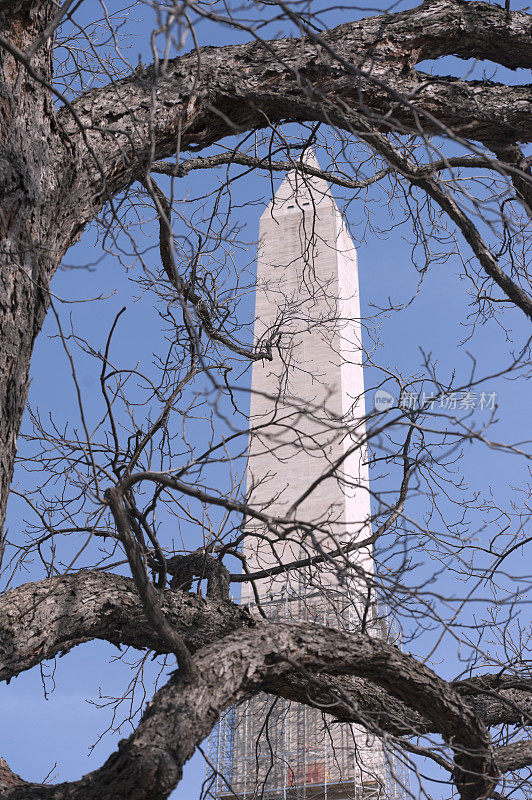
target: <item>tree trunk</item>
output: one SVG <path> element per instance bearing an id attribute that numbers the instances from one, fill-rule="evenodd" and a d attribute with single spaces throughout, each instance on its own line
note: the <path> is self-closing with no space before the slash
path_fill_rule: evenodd
<path id="1" fill-rule="evenodd" d="M 0 402 L 0 530 L 4 522 L 7 500 L 13 469 L 17 437 L 27 397 L 29 365 L 34 342 L 43 322 L 49 303 L 49 283 L 69 243 L 69 214 L 65 204 L 75 171 L 62 169 L 70 146 L 56 123 L 51 92 L 42 87 L 52 79 L 52 43 L 48 40 L 34 55 L 28 68 L 9 52 L 0 49 L 0 226 Z M 56 7 L 51 2 L 9 3 L 0 12 L 0 29 L 4 38 L 20 51 L 25 52 L 44 29 Z"/>

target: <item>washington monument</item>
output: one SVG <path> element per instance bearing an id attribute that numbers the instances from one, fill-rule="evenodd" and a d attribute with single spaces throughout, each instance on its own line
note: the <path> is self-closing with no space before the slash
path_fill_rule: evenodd
<path id="1" fill-rule="evenodd" d="M 242 550 L 248 572 L 260 575 L 253 584 L 243 583 L 242 602 L 259 609 L 269 619 L 281 621 L 302 620 L 350 629 L 378 630 L 370 589 L 373 564 L 371 545 L 371 514 L 367 458 L 357 252 L 326 182 L 297 170 L 289 173 L 260 219 L 254 336 L 256 341 L 278 334 L 273 361 L 253 364 L 250 421 L 251 434 L 247 472 L 248 505 L 270 516 L 270 525 L 249 518 Z M 218 773 L 211 790 L 212 797 L 275 800 L 314 798 L 378 800 L 397 796 L 381 741 L 354 724 L 330 725 L 320 710 L 260 695 L 226 714 L 211 739 L 211 757 Z M 318 556 L 318 563 L 297 568 L 297 563 Z M 296 564 L 288 574 L 278 568 L 287 564 Z M 318 166 L 311 153 L 305 163 Z"/>

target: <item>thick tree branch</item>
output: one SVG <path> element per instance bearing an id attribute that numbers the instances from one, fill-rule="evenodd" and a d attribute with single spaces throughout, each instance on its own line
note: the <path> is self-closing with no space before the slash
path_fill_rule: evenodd
<path id="1" fill-rule="evenodd" d="M 47 659 L 67 652 L 75 646 L 94 639 L 101 639 L 118 646 L 130 646 L 140 649 L 148 648 L 157 652 L 169 652 L 169 646 L 145 616 L 138 593 L 132 580 L 121 576 L 94 571 L 82 571 L 76 574 L 25 584 L 0 596 L 0 680 L 7 680 Z M 182 637 L 189 650 L 194 652 L 236 629 L 254 624 L 246 610 L 231 603 L 214 602 L 196 595 L 168 590 L 163 593 L 162 608 L 169 622 Z"/>
<path id="2" fill-rule="evenodd" d="M 172 647 L 146 619 L 134 585 L 130 579 L 98 572 L 82 572 L 29 584 L 8 592 L 0 598 L 0 679 L 6 680 L 41 661 L 67 651 L 76 645 L 94 638 L 104 639 L 113 643 L 168 652 Z M 366 720 L 369 726 L 402 737 L 442 731 L 441 726 L 432 714 L 379 678 L 379 667 L 376 663 L 372 672 L 337 675 L 321 675 L 318 685 L 300 674 L 294 666 L 265 674 L 260 688 L 274 695 L 324 709 L 324 685 L 329 686 L 334 702 L 330 713 L 342 722 Z M 242 640 L 248 628 L 257 625 L 245 610 L 231 603 L 215 601 L 170 590 L 164 593 L 163 606 L 165 616 L 192 653 L 202 649 L 202 657 L 211 651 Z M 472 710 L 474 717 L 489 725 L 505 723 L 527 724 L 532 704 L 532 696 L 523 683 L 523 689 L 503 687 L 496 693 L 488 676 L 485 680 L 459 682 L 454 690 L 463 696 L 462 705 Z M 524 743 L 496 752 L 497 766 L 502 773 L 529 764 L 531 748 Z M 59 789 L 58 795 L 31 793 L 24 797 L 77 797 L 77 783 Z M 0 763 L 0 785 L 6 788 L 20 779 Z M 261 625 L 259 639 L 278 636 L 278 626 Z M 383 645 L 385 653 L 399 659 L 409 659 L 394 648 Z M 320 636 L 342 637 L 342 633 L 319 628 Z M 129 757 L 145 759 L 141 751 L 131 747 Z M 146 743 L 146 764 L 153 755 L 153 749 Z M 239 631 L 237 639 L 224 638 L 235 631 Z M 84 791 L 88 789 L 87 778 L 81 782 Z M 130 764 L 134 775 L 138 771 Z"/>
<path id="3" fill-rule="evenodd" d="M 371 25 L 366 20 L 339 26 L 331 37 L 331 42 L 344 37 L 344 29 L 350 29 L 357 25 L 364 29 L 363 34 L 368 49 L 367 60 L 373 58 L 376 52 L 388 56 L 394 53 L 406 63 L 414 64 L 426 59 L 434 59 L 447 55 L 454 55 L 466 59 L 488 59 L 511 69 L 532 67 L 532 52 L 530 48 L 530 40 L 532 36 L 532 18 L 525 12 L 513 11 L 509 14 L 499 5 L 461 0 L 434 2 L 429 1 L 416 8 L 397 14 L 388 14 L 374 18 Z"/>
<path id="4" fill-rule="evenodd" d="M 488 735 L 471 710 L 450 687 L 427 668 L 393 647 L 368 636 L 333 630 L 314 625 L 262 625 L 256 629 L 232 634 L 202 651 L 195 659 L 196 680 L 191 683 L 178 674 L 157 694 L 145 713 L 136 731 L 102 767 L 76 783 L 48 787 L 31 785 L 3 789 L 5 800 L 40 798 L 79 800 L 97 796 L 103 800 L 124 796 L 137 800 L 166 798 L 179 780 L 183 766 L 212 727 L 224 709 L 260 690 L 265 683 L 292 671 L 295 663 L 304 670 L 333 672 L 367 677 L 432 721 L 444 738 L 451 743 L 455 753 L 456 779 L 463 800 L 480 800 L 488 796 L 494 785 L 496 773 Z"/>
<path id="5" fill-rule="evenodd" d="M 509 744 L 496 750 L 497 764 L 502 773 L 519 769 L 532 765 L 532 741 L 523 740 Z"/>
<path id="6" fill-rule="evenodd" d="M 97 571 L 82 571 L 75 574 L 29 583 L 7 592 L 0 597 L 0 680 L 6 681 L 43 661 L 65 653 L 79 644 L 95 639 L 101 639 L 118 646 L 122 645 L 164 653 L 169 652 L 169 644 L 147 620 L 132 579 Z M 256 624 L 244 607 L 178 591 L 167 590 L 163 593 L 162 606 L 167 619 L 193 654 L 230 633 Z M 337 685 L 348 693 L 361 714 L 376 720 L 382 729 L 400 735 L 433 731 L 430 723 L 379 687 L 361 678 L 351 679 L 328 678 L 333 688 Z M 480 681 L 472 687 L 471 681 L 456 684 L 454 688 L 474 710 L 476 715 L 487 725 L 528 723 L 532 714 L 532 693 L 524 688 L 501 687 L 497 689 Z M 292 700 L 320 706 L 320 693 L 298 674 L 287 674 L 273 683 L 264 684 L 266 690 Z M 349 721 L 353 719 L 350 708 L 340 703 L 334 712 L 338 719 Z"/>
<path id="7" fill-rule="evenodd" d="M 106 201 L 100 170 L 104 169 L 111 193 L 119 192 L 135 179 L 153 159 L 172 155 L 177 149 L 204 148 L 226 136 L 288 120 L 315 120 L 346 127 L 345 111 L 368 117 L 377 129 L 448 134 L 485 141 L 532 141 L 529 87 L 469 82 L 425 75 L 412 69 L 417 61 L 446 54 L 494 58 L 509 67 L 525 66 L 530 60 L 532 45 L 530 16 L 516 11 L 507 16 L 501 8 L 478 2 L 461 3 L 453 0 L 436 0 L 402 13 L 371 17 L 322 33 L 319 44 L 307 37 L 216 48 L 204 48 L 169 62 L 163 75 L 153 67 L 80 97 L 73 105 L 78 117 L 87 126 L 89 142 L 98 155 L 99 167 L 89 155 L 85 159 L 95 204 Z M 79 128 L 66 108 L 58 117 L 75 141 L 80 139 Z"/>

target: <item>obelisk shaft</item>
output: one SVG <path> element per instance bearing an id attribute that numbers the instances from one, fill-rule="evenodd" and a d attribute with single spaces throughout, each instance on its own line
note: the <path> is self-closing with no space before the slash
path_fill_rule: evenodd
<path id="1" fill-rule="evenodd" d="M 267 531 L 250 519 L 249 528 L 257 535 L 248 537 L 243 550 L 251 572 L 309 554 L 317 544 L 331 551 L 343 543 L 365 539 L 369 531 L 370 501 L 366 458 L 360 313 L 356 250 L 328 187 L 323 180 L 292 173 L 284 182 L 260 220 L 255 320 L 256 340 L 280 333 L 272 362 L 253 364 L 250 424 L 255 430 L 251 437 L 247 481 L 249 500 L 254 508 L 283 519 L 287 514 L 314 525 L 314 531 L 302 531 L 271 549 L 269 542 L 277 537 L 274 529 Z M 286 578 L 256 582 L 261 596 L 281 591 Z M 358 554 L 358 562 L 371 571 L 371 553 L 367 548 Z M 244 589 L 245 600 L 252 600 L 248 589 Z"/>
<path id="2" fill-rule="evenodd" d="M 250 422 L 251 431 L 247 477 L 248 504 L 269 519 L 267 523 L 250 516 L 242 549 L 250 573 L 285 565 L 295 560 L 320 558 L 319 562 L 286 573 L 257 578 L 253 594 L 250 584 L 243 583 L 242 602 L 254 604 L 257 594 L 263 611 L 271 621 L 309 621 L 342 628 L 356 629 L 368 594 L 364 575 L 372 576 L 372 554 L 368 545 L 327 560 L 326 554 L 364 541 L 370 532 L 370 501 L 366 453 L 361 332 L 356 251 L 326 182 L 294 172 L 283 183 L 260 220 L 255 319 L 255 339 L 274 338 L 273 361 L 253 364 Z M 281 800 L 336 798 L 378 799 L 384 797 L 384 753 L 380 743 L 352 724 L 328 726 L 319 710 L 260 694 L 236 708 L 220 723 L 218 755 L 222 752 L 222 740 L 231 744 L 232 771 L 228 779 L 231 791 L 219 783 L 219 796 Z"/>

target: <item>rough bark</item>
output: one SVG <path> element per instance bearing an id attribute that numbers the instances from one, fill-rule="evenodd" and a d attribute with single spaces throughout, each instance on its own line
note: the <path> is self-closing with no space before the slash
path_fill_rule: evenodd
<path id="1" fill-rule="evenodd" d="M 32 79 L 27 70 L 11 53 L 0 46 L 0 376 L 0 531 L 3 524 L 16 447 L 16 441 L 26 400 L 30 359 L 35 338 L 41 327 L 49 302 L 49 283 L 78 226 L 77 209 L 70 199 L 77 179 L 72 149 L 67 137 L 56 121 L 50 93 Z M 50 2 L 18 2 L 0 7 L 0 31 L 3 37 L 21 51 L 29 47 L 46 26 L 58 6 Z M 49 82 L 52 78 L 52 45 L 48 41 L 34 57 L 31 68 Z"/>
<path id="2" fill-rule="evenodd" d="M 75 574 L 26 584 L 0 596 L 0 680 L 8 680 L 42 661 L 67 652 L 75 646 L 94 639 L 102 639 L 118 646 L 122 645 L 164 653 L 169 652 L 168 644 L 154 629 L 145 617 L 139 596 L 131 579 L 101 572 L 82 571 Z M 190 651 L 194 652 L 239 628 L 254 625 L 253 620 L 244 609 L 231 603 L 214 601 L 192 594 L 168 590 L 163 595 L 162 608 L 168 620 L 181 635 Z"/>
<path id="3" fill-rule="evenodd" d="M 204 48 L 169 62 L 164 75 L 157 74 L 153 66 L 107 87 L 89 92 L 72 105 L 84 124 L 90 127 L 89 141 L 99 161 L 86 160 L 95 198 L 105 200 L 105 191 L 116 192 L 127 186 L 150 159 L 174 154 L 179 136 L 182 149 L 205 147 L 229 135 L 289 120 L 317 120 L 351 128 L 350 114 L 369 116 L 377 129 L 419 132 L 420 123 L 426 134 L 453 131 L 455 135 L 485 142 L 529 142 L 532 138 L 530 86 L 510 86 L 429 76 L 413 69 L 417 62 L 446 55 L 493 60 L 511 68 L 531 66 L 532 26 L 529 15 L 517 11 L 507 15 L 502 8 L 484 3 L 436 0 L 402 13 L 371 17 L 358 22 L 348 23 L 314 38 L 288 39 L 219 48 Z M 81 139 L 78 127 L 66 108 L 59 117 L 75 139 Z M 108 184 L 102 184 L 102 169 Z"/>
<path id="4" fill-rule="evenodd" d="M 524 740 L 509 744 L 509 745 L 499 748 L 497 752 L 497 763 L 501 771 L 515 770 L 532 765 L 532 743 L 528 740 Z"/>
<path id="5" fill-rule="evenodd" d="M 75 574 L 29 583 L 5 593 L 0 598 L 0 680 L 7 681 L 44 660 L 65 654 L 75 646 L 94 639 L 104 640 L 118 646 L 129 646 L 167 654 L 171 648 L 147 620 L 133 581 L 125 577 L 94 571 L 81 571 Z M 233 603 L 167 589 L 163 594 L 162 610 L 191 653 L 213 644 L 230 633 L 258 625 L 246 609 Z M 400 735 L 435 731 L 429 720 L 413 712 L 411 708 L 366 678 L 329 677 L 323 679 L 332 689 L 347 695 L 349 702 L 338 701 L 333 713 L 341 721 L 355 721 L 352 708 L 387 732 Z M 532 694 L 525 684 L 520 689 L 499 682 L 496 687 L 479 679 L 477 683 L 471 681 L 458 684 L 454 687 L 485 725 L 526 724 L 532 715 Z M 323 691 L 295 670 L 265 681 L 263 689 L 277 696 L 322 707 Z"/>
<path id="6" fill-rule="evenodd" d="M 196 677 L 192 683 L 178 673 L 157 694 L 145 713 L 137 729 L 101 767 L 78 782 L 50 787 L 27 784 L 4 789 L 3 796 L 8 800 L 38 798 L 69 799 L 97 797 L 106 800 L 122 796 L 135 800 L 166 798 L 180 778 L 183 765 L 210 730 L 222 711 L 232 703 L 243 700 L 261 689 L 267 679 L 271 680 L 297 668 L 370 677 L 372 681 L 430 720 L 445 739 L 451 743 L 455 753 L 456 779 L 463 800 L 481 800 L 489 795 L 497 775 L 489 737 L 485 728 L 453 689 L 430 670 L 394 647 L 365 635 L 359 635 L 306 624 L 264 625 L 252 629 L 238 631 L 202 650 L 195 659 Z"/>

